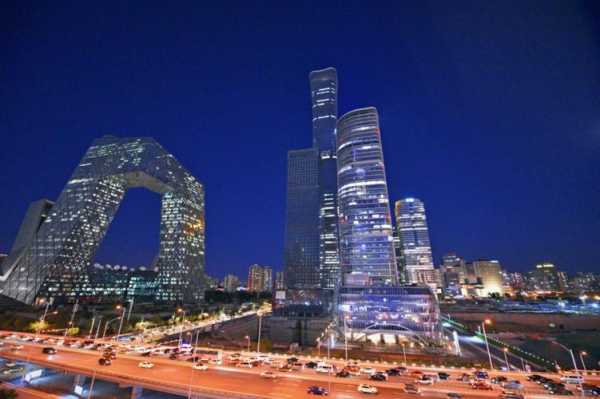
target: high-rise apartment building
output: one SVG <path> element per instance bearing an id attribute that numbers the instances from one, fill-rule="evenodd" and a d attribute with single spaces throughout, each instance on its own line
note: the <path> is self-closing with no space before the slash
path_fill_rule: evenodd
<path id="1" fill-rule="evenodd" d="M 339 119 L 337 129 L 337 149 L 340 261 L 345 285 L 377 285 L 397 283 L 397 266 L 394 251 L 392 226 L 378 115 L 376 108 L 370 107 L 350 111 Z"/>
<path id="2" fill-rule="evenodd" d="M 309 76 L 311 95 L 313 146 L 309 149 L 290 151 L 288 155 L 288 176 L 284 268 L 286 272 L 287 285 L 292 288 L 335 288 L 340 279 L 339 265 L 337 199 L 336 156 L 337 86 L 337 74 L 334 67 L 311 72 Z"/>
<path id="3" fill-rule="evenodd" d="M 547 292 L 554 292 L 565 291 L 567 287 L 567 278 L 565 273 L 558 270 L 553 263 L 546 262 L 544 263 L 540 263 L 536 265 L 534 270 L 527 273 L 526 282 L 527 289 L 530 291 Z"/>
<path id="4" fill-rule="evenodd" d="M 235 292 L 240 285 L 240 281 L 238 277 L 234 275 L 230 274 L 226 275 L 223 281 L 223 288 L 225 292 Z"/>
<path id="5" fill-rule="evenodd" d="M 403 262 L 406 273 L 406 279 L 408 283 L 421 283 L 424 277 L 419 274 L 429 275 L 434 268 L 432 254 L 425 209 L 423 202 L 415 198 L 407 198 L 396 201 L 395 208 L 396 224 L 400 241 Z"/>
<path id="6" fill-rule="evenodd" d="M 256 265 L 258 264 L 254 264 L 249 267 L 247 286 L 248 291 L 253 292 L 265 292 L 272 291 L 273 287 L 272 271 L 271 267 Z"/>
<path id="7" fill-rule="evenodd" d="M 283 290 L 286 288 L 285 281 L 285 276 L 284 272 L 280 271 L 281 272 L 276 272 L 275 283 L 274 289 L 277 290 Z"/>

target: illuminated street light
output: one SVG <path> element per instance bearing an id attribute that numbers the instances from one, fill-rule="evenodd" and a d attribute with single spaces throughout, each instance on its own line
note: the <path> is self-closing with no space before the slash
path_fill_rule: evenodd
<path id="1" fill-rule="evenodd" d="M 490 368 L 490 370 L 494 370 L 493 365 L 489 344 L 485 327 L 486 324 L 491 325 L 492 323 L 490 319 L 486 319 L 481 323 L 484 336 L 484 339 L 489 360 Z"/>
<path id="2" fill-rule="evenodd" d="M 506 347 L 504 347 L 503 350 L 505 360 L 507 371 L 510 371 L 510 365 L 508 359 L 507 352 L 508 354 L 508 348 Z"/>
<path id="3" fill-rule="evenodd" d="M 585 374 L 587 375 L 587 370 L 586 365 L 584 360 L 584 356 L 586 356 L 589 354 L 585 351 L 580 351 L 582 352 L 579 352 L 580 359 L 583 367 L 584 373 Z"/>

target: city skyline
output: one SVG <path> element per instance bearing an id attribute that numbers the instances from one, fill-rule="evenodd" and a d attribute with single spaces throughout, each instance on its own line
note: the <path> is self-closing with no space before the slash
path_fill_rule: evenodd
<path id="1" fill-rule="evenodd" d="M 3 94 L 5 146 L 15 150 L 2 152 L 4 194 L 0 202 L 3 225 L 0 231 L 0 252 L 8 252 L 29 204 L 40 198 L 57 199 L 80 155 L 94 138 L 110 132 L 120 136 L 152 136 L 185 164 L 193 175 L 205 184 L 207 216 L 206 270 L 210 275 L 243 274 L 250 263 L 268 264 L 281 271 L 285 207 L 285 151 L 311 146 L 310 102 L 305 78 L 311 70 L 336 66 L 341 84 L 340 110 L 374 104 L 380 113 L 391 203 L 412 195 L 425 202 L 436 267 L 444 253 L 454 251 L 469 259 L 496 258 L 509 270 L 529 271 L 536 263 L 548 260 L 570 273 L 598 268 L 597 232 L 600 225 L 597 215 L 600 140 L 595 113 L 600 85 L 593 72 L 597 57 L 591 56 L 590 64 L 557 59 L 549 46 L 531 54 L 523 50 L 536 42 L 568 43 L 574 53 L 593 54 L 598 47 L 591 42 L 589 31 L 598 28 L 598 22 L 586 20 L 576 6 L 554 3 L 544 18 L 536 16 L 538 10 L 521 4 L 517 11 L 498 4 L 493 12 L 504 16 L 527 15 L 527 36 L 524 18 L 515 18 L 512 31 L 495 23 L 483 29 L 486 41 L 478 42 L 452 18 L 429 14 L 427 8 L 397 9 L 397 21 L 381 25 L 382 33 L 366 32 L 364 38 L 345 30 L 339 33 L 315 21 L 312 33 L 275 25 L 277 10 L 267 12 L 263 31 L 247 32 L 243 24 L 212 44 L 201 40 L 201 32 L 179 41 L 177 32 L 197 25 L 201 12 L 194 12 L 178 26 L 166 21 L 162 38 L 152 34 L 152 24 L 138 19 L 140 32 L 120 40 L 121 18 L 117 15 L 104 21 L 75 19 L 78 37 L 51 29 L 28 10 L 5 25 L 30 31 L 30 36 L 13 38 L 7 46 L 14 63 L 8 67 Z M 135 190 L 127 194 L 96 262 L 133 265 L 150 264 L 158 248 L 159 198 Z M 399 49 L 387 40 L 373 50 L 380 63 L 360 59 L 356 50 L 387 36 L 401 37 Z M 223 45 L 243 54 L 245 69 L 232 74 L 235 57 L 219 52 Z M 385 10 L 365 10 L 364 22 L 374 29 Z M 62 26 L 74 12 L 57 7 L 53 22 Z M 291 21 L 311 21 L 312 11 L 300 8 L 297 15 L 283 15 Z M 469 10 L 473 20 L 490 20 L 491 10 Z M 411 20 L 436 26 L 432 33 L 418 33 Z M 248 40 L 259 45 L 262 58 L 242 49 Z M 323 33 L 331 33 L 336 46 L 314 43 Z M 127 248 L 120 241 L 131 233 L 136 235 L 136 248 Z M 228 18 L 219 14 L 209 26 L 219 33 L 218 22 Z M 273 52 L 266 43 L 273 39 L 283 47 Z M 139 18 L 157 17 L 149 8 Z M 350 6 L 347 13 L 359 15 L 362 10 Z M 192 53 L 212 55 L 211 63 Z M 574 16 L 570 20 L 551 17 L 555 14 Z M 579 76 L 564 84 L 563 76 Z M 278 28 L 283 30 L 278 38 L 271 36 Z M 75 51 L 65 51 L 64 41 Z M 101 9 L 88 15 L 103 15 Z M 341 18 L 332 9 L 332 19 Z"/>

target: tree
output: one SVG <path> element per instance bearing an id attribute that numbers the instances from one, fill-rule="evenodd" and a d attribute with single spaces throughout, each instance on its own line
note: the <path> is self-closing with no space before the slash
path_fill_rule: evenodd
<path id="1" fill-rule="evenodd" d="M 16 391 L 11 389 L 11 390 L 4 389 L 0 389 L 0 399 L 16 399 L 17 397 L 18 396 Z"/>
<path id="2" fill-rule="evenodd" d="M 48 329 L 49 325 L 47 322 L 40 320 L 32 322 L 29 325 L 28 330 L 38 333 L 44 330 Z"/>

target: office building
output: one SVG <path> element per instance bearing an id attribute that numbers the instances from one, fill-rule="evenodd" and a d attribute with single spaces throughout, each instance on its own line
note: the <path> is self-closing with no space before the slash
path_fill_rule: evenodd
<path id="1" fill-rule="evenodd" d="M 596 292 L 600 291 L 600 277 L 597 273 L 587 272 L 578 272 L 570 278 L 568 283 L 569 291 L 573 292 L 578 294 L 588 292 Z"/>
<path id="2" fill-rule="evenodd" d="M 415 198 L 407 198 L 396 201 L 395 206 L 396 225 L 400 241 L 403 262 L 406 273 L 406 279 L 408 283 L 421 283 L 424 275 L 431 275 L 430 271 L 434 269 L 432 254 L 425 209 L 423 202 Z"/>
<path id="3" fill-rule="evenodd" d="M 397 266 L 394 251 L 392 226 L 378 115 L 376 108 L 370 107 L 350 111 L 339 119 L 337 130 L 337 150 L 340 262 L 343 273 L 343 284 L 348 285 L 384 285 L 397 284 Z"/>
<path id="4" fill-rule="evenodd" d="M 336 140 L 337 106 L 337 72 L 333 67 L 321 70 L 313 71 L 309 75 L 311 95 L 313 142 L 313 147 L 318 151 L 319 165 L 318 179 L 319 191 L 319 267 L 321 288 L 335 289 L 339 283 L 340 277 L 338 239 L 337 187 Z"/>
<path id="5" fill-rule="evenodd" d="M 311 96 L 313 146 L 309 149 L 288 151 L 288 171 L 284 268 L 288 287 L 300 289 L 319 288 L 334 289 L 340 281 L 338 234 L 336 159 L 337 85 L 337 73 L 334 67 L 311 72 L 309 76 Z"/>
<path id="6" fill-rule="evenodd" d="M 225 277 L 223 281 L 223 287 L 225 292 L 230 292 L 228 293 L 234 292 L 237 290 L 240 285 L 240 281 L 238 277 L 234 275 L 230 274 L 226 276 Z"/>
<path id="7" fill-rule="evenodd" d="M 88 296 L 94 292 L 88 274 L 88 269 L 127 190 L 136 187 L 143 187 L 159 194 L 162 200 L 160 234 L 160 247 L 156 265 L 158 269 L 156 301 L 191 302 L 203 299 L 202 279 L 204 272 L 204 194 L 202 185 L 170 154 L 152 138 L 119 138 L 112 136 L 104 136 L 93 142 L 42 223 L 33 235 L 27 233 L 25 246 L 6 274 L 2 294 L 31 305 L 37 297 L 51 297 L 66 301 L 72 301 L 77 297 Z"/>
<path id="8" fill-rule="evenodd" d="M 256 264 L 252 264 L 249 268 L 247 286 L 248 291 L 253 292 L 268 292 L 272 291 L 273 286 L 272 273 L 272 268 L 265 266 L 264 267 Z"/>
<path id="9" fill-rule="evenodd" d="M 549 262 L 541 263 L 536 265 L 534 270 L 527 273 L 526 280 L 526 286 L 528 291 L 541 292 L 562 292 L 566 290 L 567 286 L 567 278 L 565 273 L 558 270 L 554 264 Z"/>
<path id="10" fill-rule="evenodd" d="M 276 272 L 275 285 L 274 289 L 277 290 L 284 290 L 286 289 L 285 280 L 285 276 L 284 272 Z"/>
<path id="11" fill-rule="evenodd" d="M 503 295 L 503 277 L 500 263 L 496 260 L 477 260 L 466 264 L 467 278 L 471 284 L 475 285 L 475 296 L 484 298 L 489 296 L 492 294 L 499 295 Z"/>
<path id="12" fill-rule="evenodd" d="M 319 255 L 320 251 L 319 234 L 319 209 L 318 170 L 319 164 L 317 151 L 312 148 L 288 152 L 287 196 L 284 253 L 284 265 L 287 287 L 303 289 L 320 287 Z"/>

